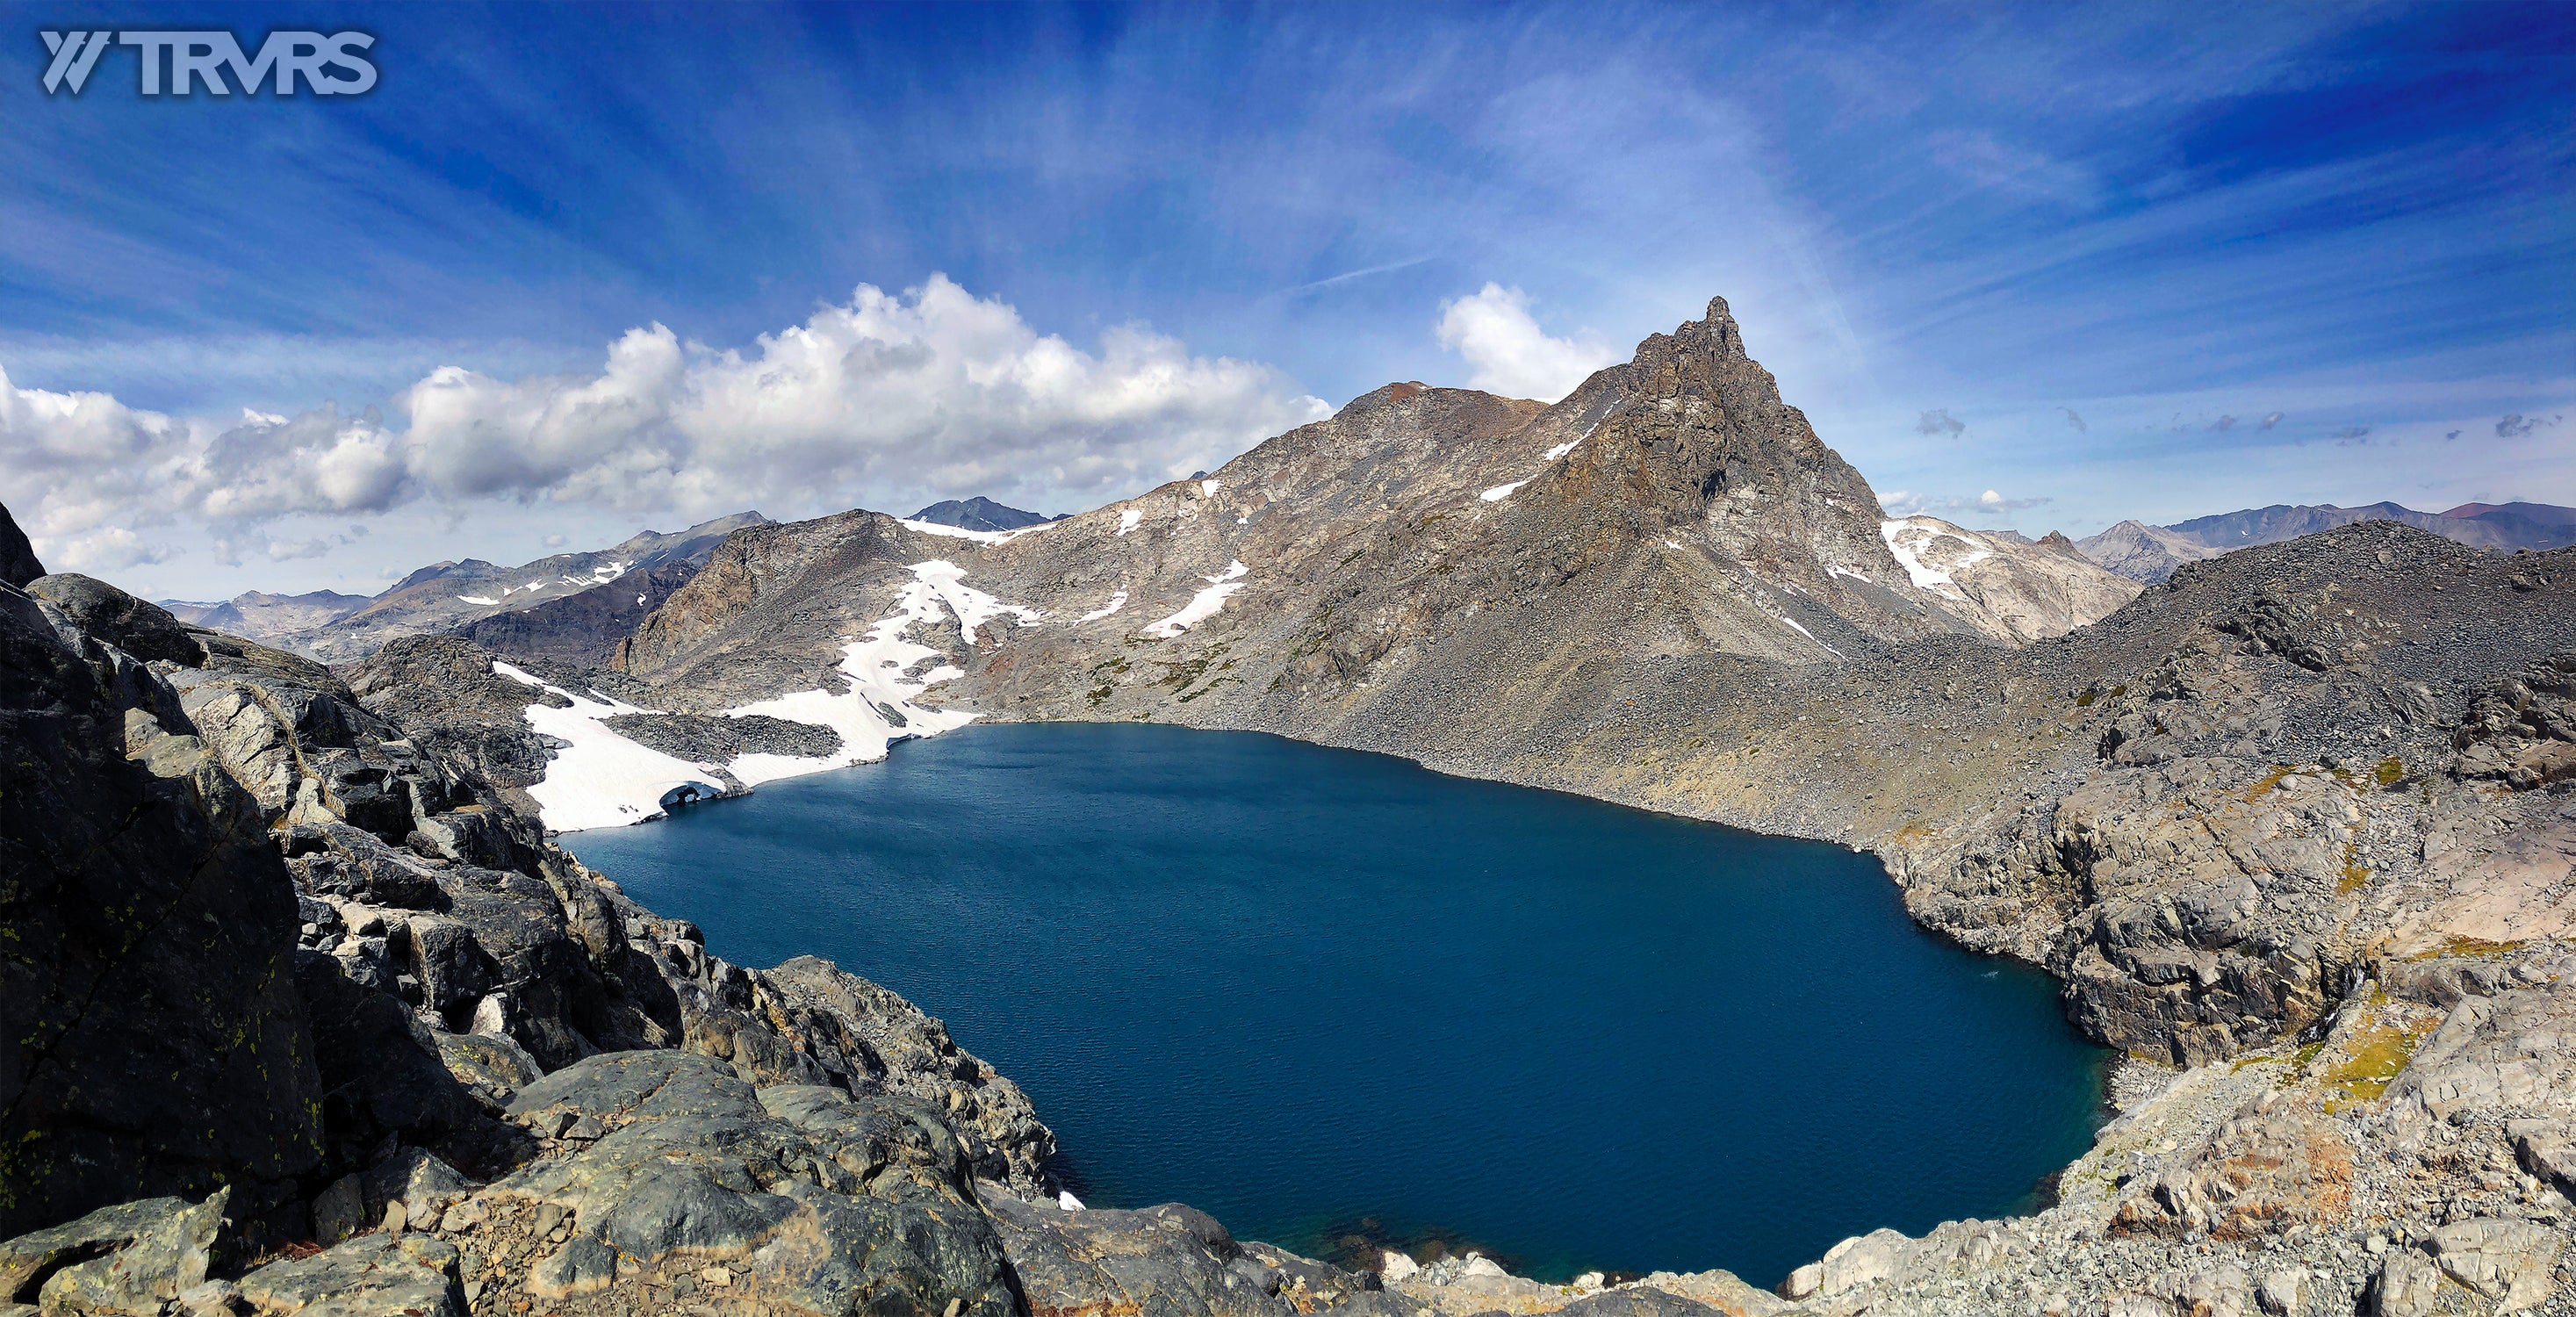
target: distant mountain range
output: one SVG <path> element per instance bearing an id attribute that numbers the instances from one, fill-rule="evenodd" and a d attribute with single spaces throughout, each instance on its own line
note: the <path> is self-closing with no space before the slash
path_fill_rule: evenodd
<path id="1" fill-rule="evenodd" d="M 323 625 L 369 604 L 369 597 L 321 590 L 298 595 L 279 595 L 250 590 L 229 600 L 209 603 L 169 600 L 159 601 L 181 621 L 251 638 L 289 633 Z"/>
<path id="2" fill-rule="evenodd" d="M 454 633 L 507 656 L 582 666 L 606 664 L 611 647 L 696 574 L 727 535 L 742 527 L 775 524 L 758 512 L 744 512 L 668 534 L 646 530 L 609 549 L 557 555 L 509 568 L 472 558 L 423 566 L 373 598 L 324 590 L 288 596 L 252 591 L 218 602 L 158 601 L 182 621 L 243 636 L 334 664 L 364 658 L 401 635 Z M 2386 502 L 2361 507 L 2274 505 L 2156 526 L 2129 519 L 2071 545 L 2058 535 L 2037 542 L 2010 531 L 1971 532 L 1921 517 L 1926 552 L 1957 556 L 1958 577 L 1941 576 L 1980 629 L 2011 644 L 2058 632 L 2117 606 L 2121 599 L 2065 572 L 2058 558 L 2019 550 L 2052 546 L 2134 582 L 2161 583 L 2183 564 L 2363 521 L 2396 520 L 2468 545 L 2505 551 L 2558 548 L 2576 542 L 2576 508 L 2524 502 L 2463 504 L 2437 514 Z M 934 503 L 907 520 L 975 532 L 1001 532 L 1064 521 L 978 497 Z"/>
<path id="3" fill-rule="evenodd" d="M 2185 562 L 2204 560 L 2234 549 L 2281 542 L 2360 521 L 2387 520 L 2402 522 L 2464 544 L 2504 551 L 2553 549 L 2576 543 L 2576 508 L 2521 502 L 2502 504 L 2469 503 L 2438 513 L 2416 511 L 2391 501 L 2351 508 L 2328 505 L 2279 505 L 2196 518 L 2168 526 L 2153 526 L 2129 519 L 2076 543 L 2086 557 L 2121 575 L 2149 583 L 2163 581 Z"/>
<path id="4" fill-rule="evenodd" d="M 1065 519 L 1067 513 L 1050 517 L 1005 506 L 984 497 L 978 496 L 964 500 L 948 500 L 933 504 L 915 513 L 911 520 L 977 531 L 1006 531 Z"/>
<path id="5" fill-rule="evenodd" d="M 222 602 L 158 601 L 181 620 L 236 634 L 326 662 L 343 662 L 366 657 L 391 640 L 407 635 L 468 630 L 487 619 L 522 612 L 587 592 L 615 587 L 587 612 L 623 613 L 606 601 L 637 596 L 636 607 L 649 608 L 703 563 L 725 536 L 742 527 L 769 523 L 756 510 L 714 519 L 673 534 L 646 530 L 609 549 L 555 555 L 509 568 L 478 559 L 440 562 L 418 569 L 372 598 L 320 591 L 290 597 L 251 591 Z"/>

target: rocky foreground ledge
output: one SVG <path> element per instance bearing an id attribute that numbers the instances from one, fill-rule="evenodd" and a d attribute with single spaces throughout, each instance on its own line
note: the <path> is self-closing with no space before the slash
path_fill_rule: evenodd
<path id="1" fill-rule="evenodd" d="M 2576 880 L 2576 655 L 2520 664 L 2461 697 L 2380 679 L 2356 649 L 2399 644 L 2290 589 L 2112 659 L 2066 650 L 2093 685 L 2054 672 L 1994 699 L 1989 753 L 2025 701 L 2070 698 L 2084 772 L 2036 767 L 2021 814 L 1889 837 L 1917 916 L 1965 941 L 2050 963 L 2088 1027 L 2151 1057 L 2122 1076 L 2122 1111 L 2036 1217 L 1849 1239 L 1768 1293 L 1722 1272 L 1545 1286 L 1474 1258 L 1350 1271 L 1243 1241 L 1188 1207 L 1080 1211 L 1046 1173 L 1054 1141 L 1021 1092 L 899 996 L 811 958 L 760 971 L 732 965 L 546 840 L 525 798 L 547 751 L 521 718 L 527 693 L 461 640 L 409 640 L 342 672 L 178 622 L 110 586 L 0 556 L 0 1157 L 0 1312 L 257 1314 L 1012 1313 L 1094 1315 L 1338 1313 L 2447 1313 L 2568 1310 L 2576 1149 Z M 2438 583 L 2522 607 L 2570 570 L 2564 553 L 2508 565 L 2424 557 Z M 2303 701 L 2382 724 L 2309 732 Z M 2109 634 L 2145 635 L 2153 606 Z M 1979 698 L 1963 675 L 1941 703 Z"/>

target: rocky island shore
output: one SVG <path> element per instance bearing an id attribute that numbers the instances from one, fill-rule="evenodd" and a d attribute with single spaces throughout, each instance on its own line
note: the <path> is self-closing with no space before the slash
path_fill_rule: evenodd
<path id="1" fill-rule="evenodd" d="M 866 513 L 733 529 L 639 621 L 568 599 L 485 634 L 408 636 L 336 669 L 200 627 L 88 577 L 48 574 L 0 519 L 0 900 L 9 952 L 0 962 L 0 1312 L 381 1313 L 1485 1313 L 2446 1313 L 2569 1309 L 2576 1164 L 2576 550 L 2508 556 L 2377 521 L 2189 563 L 2143 588 L 2054 545 L 1881 517 L 1874 493 L 1787 405 L 1720 303 L 1552 406 L 1399 383 L 1193 480 L 1037 528 L 965 533 Z M 642 765 L 584 788 L 646 817 L 679 780 L 735 788 L 860 758 L 966 719 L 1130 718 L 1266 731 L 1876 852 L 1926 928 L 2055 974 L 2073 1026 L 2128 1055 L 2117 1116 L 2034 1216 L 1848 1239 L 1767 1291 L 1721 1271 L 1545 1286 L 1474 1257 L 1348 1270 L 1247 1242 L 1193 1209 L 1083 1210 L 1047 1174 L 1054 1139 L 1022 1093 L 900 997 L 824 961 L 737 967 L 548 840 L 573 766 Z"/>

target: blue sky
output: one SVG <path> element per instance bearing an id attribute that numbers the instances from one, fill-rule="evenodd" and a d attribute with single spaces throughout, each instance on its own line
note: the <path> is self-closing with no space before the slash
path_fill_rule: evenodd
<path id="1" fill-rule="evenodd" d="M 1134 493 L 1397 378 L 1547 395 L 1723 294 L 1786 394 L 1886 497 L 1973 524 L 2084 532 L 2270 503 L 2576 498 L 2576 6 L 1805 6 L 761 7 L 19 7 L 1 48 L 0 493 L 53 561 L 187 598 L 257 587 L 368 589 L 431 558 L 521 559 L 750 506 L 782 518 L 980 493 L 1055 512 Z M 111 51 L 80 96 L 44 96 L 39 28 L 196 27 L 210 11 L 251 44 L 273 27 L 373 31 L 380 86 L 362 97 L 138 97 L 133 51 Z"/>

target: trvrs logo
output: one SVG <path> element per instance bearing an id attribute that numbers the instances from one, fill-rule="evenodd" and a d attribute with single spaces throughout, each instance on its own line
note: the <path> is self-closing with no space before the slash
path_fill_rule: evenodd
<path id="1" fill-rule="evenodd" d="M 297 77 L 316 95 L 353 95 L 369 91 L 379 79 L 375 65 L 359 54 L 374 45 L 375 36 L 356 30 L 327 35 L 308 31 L 270 32 L 254 57 L 246 57 L 236 37 L 225 31 L 41 31 L 51 59 L 41 83 L 48 96 L 67 90 L 77 97 L 110 44 L 138 48 L 140 95 L 163 96 L 165 51 L 170 93 L 186 97 L 200 78 L 212 95 L 232 95 L 223 73 L 228 69 L 245 95 L 257 95 L 263 82 L 272 81 L 275 96 L 294 96 Z"/>

